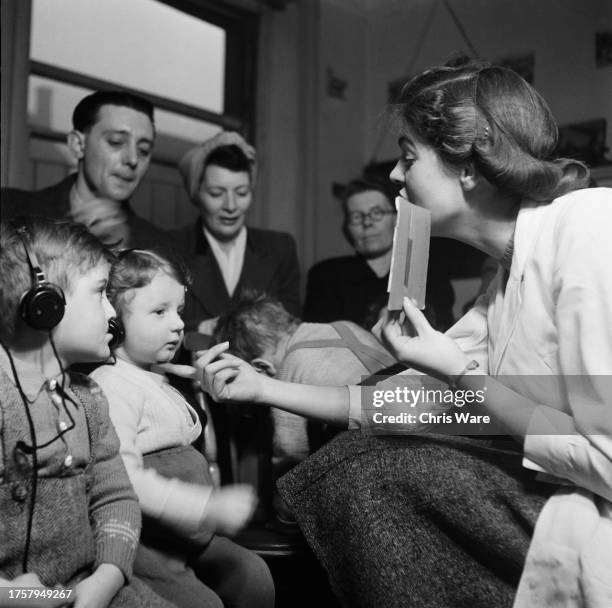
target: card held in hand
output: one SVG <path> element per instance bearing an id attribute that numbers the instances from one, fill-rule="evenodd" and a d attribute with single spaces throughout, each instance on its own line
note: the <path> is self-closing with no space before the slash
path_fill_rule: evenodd
<path id="1" fill-rule="evenodd" d="M 401 311 L 404 296 L 413 299 L 421 311 L 425 306 L 425 299 L 431 228 L 431 215 L 429 211 L 410 203 L 402 197 L 396 197 L 395 201 L 397 212 L 397 219 L 395 229 L 388 288 L 389 295 L 388 302 L 388 311 Z"/>

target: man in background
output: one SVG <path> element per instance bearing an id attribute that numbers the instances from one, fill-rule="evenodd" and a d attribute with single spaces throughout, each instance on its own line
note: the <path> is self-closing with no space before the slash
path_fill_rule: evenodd
<path id="1" fill-rule="evenodd" d="M 131 247 L 145 248 L 155 246 L 172 247 L 173 241 L 167 233 L 135 214 L 129 206 L 129 200 L 148 170 L 155 138 L 154 109 L 149 101 L 139 96 L 121 91 L 98 91 L 80 100 L 72 115 L 73 127 L 67 137 L 68 148 L 77 161 L 77 171 L 56 184 L 38 191 L 27 191 L 15 189 L 2 189 L 1 208 L 3 221 L 19 215 L 37 215 L 59 219 L 71 219 L 83 224 L 105 244 L 122 248 Z"/>

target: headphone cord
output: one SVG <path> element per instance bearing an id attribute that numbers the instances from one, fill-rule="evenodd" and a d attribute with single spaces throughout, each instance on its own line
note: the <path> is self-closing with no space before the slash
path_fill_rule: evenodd
<path id="1" fill-rule="evenodd" d="M 32 455 L 32 470 L 30 504 L 24 549 L 24 553 L 22 565 L 23 574 L 27 573 L 33 519 L 37 490 L 37 473 L 38 465 L 37 454 L 36 435 L 33 420 L 28 406 L 28 402 L 17 373 L 13 357 L 8 348 L 2 343 L 3 350 L 7 353 L 16 385 L 24 406 L 28 423 L 29 431 L 33 449 L 31 453 Z"/>
<path id="2" fill-rule="evenodd" d="M 28 401 L 18 376 L 13 356 L 8 348 L 3 344 L 1 344 L 8 356 L 17 389 L 19 393 L 25 409 L 30 434 L 31 446 L 23 453 L 31 453 L 32 457 L 32 469 L 30 505 L 26 534 L 22 567 L 23 573 L 27 573 L 34 511 L 37 492 L 38 466 L 37 450 L 41 447 L 45 447 L 57 439 L 57 438 L 38 447 L 34 424 L 28 404 Z M 66 373 L 56 349 L 51 333 L 48 334 L 54 355 L 61 371 L 61 392 L 62 404 L 65 411 L 70 419 L 72 424 L 70 428 L 74 427 L 75 423 L 65 403 L 65 385 Z M 19 449 L 19 441 L 16 448 Z"/>

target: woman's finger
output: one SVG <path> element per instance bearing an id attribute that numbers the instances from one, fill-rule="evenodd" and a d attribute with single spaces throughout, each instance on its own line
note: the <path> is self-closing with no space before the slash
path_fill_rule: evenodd
<path id="1" fill-rule="evenodd" d="M 169 373 L 183 378 L 194 379 L 198 373 L 198 370 L 192 366 L 188 365 L 168 363 L 164 363 L 162 364 L 158 364 L 157 367 L 167 373 Z"/>
<path id="2" fill-rule="evenodd" d="M 204 370 L 206 374 L 212 375 L 217 373 L 222 370 L 227 369 L 231 369 L 238 370 L 243 362 L 242 360 L 235 361 L 230 359 L 218 359 L 212 362 L 205 366 Z"/>
<path id="3" fill-rule="evenodd" d="M 237 377 L 239 370 L 235 368 L 224 368 L 214 373 L 213 381 L 213 386 L 217 387 L 219 383 L 225 385 L 229 383 Z"/>
<path id="4" fill-rule="evenodd" d="M 229 346 L 229 342 L 226 341 L 213 346 L 207 350 L 202 352 L 202 354 L 197 353 L 196 365 L 200 368 L 204 367 L 217 358 L 223 353 L 228 350 Z"/>
<path id="5" fill-rule="evenodd" d="M 382 333 L 383 343 L 388 349 L 397 355 L 401 349 L 403 353 L 410 346 L 411 342 L 407 342 L 408 337 L 403 334 L 401 326 L 398 321 L 392 321 L 385 326 Z"/>
<path id="6" fill-rule="evenodd" d="M 430 324 L 424 315 L 410 299 L 404 296 L 403 301 L 403 309 L 407 319 L 412 325 L 416 331 L 418 336 L 433 330 Z"/>
<path id="7" fill-rule="evenodd" d="M 238 375 L 239 371 L 235 369 L 223 369 L 214 375 L 209 383 L 209 388 L 205 389 L 217 400 L 227 400 L 231 399 L 230 388 L 231 384 Z"/>

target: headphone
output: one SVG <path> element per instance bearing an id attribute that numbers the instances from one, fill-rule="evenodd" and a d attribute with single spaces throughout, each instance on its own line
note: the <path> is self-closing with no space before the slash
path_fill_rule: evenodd
<path id="1" fill-rule="evenodd" d="M 108 332 L 111 333 L 112 337 L 111 341 L 109 343 L 109 347 L 111 351 L 118 347 L 125 339 L 125 331 L 124 326 L 122 322 L 118 317 L 114 317 L 109 320 L 108 325 Z"/>
<path id="2" fill-rule="evenodd" d="M 22 242 L 33 282 L 33 286 L 21 296 L 19 306 L 20 315 L 27 325 L 34 329 L 48 332 L 59 324 L 64 315 L 66 302 L 63 290 L 55 284 L 47 281 L 34 252 L 28 246 L 27 227 L 22 226 L 16 229 L 16 233 Z"/>

